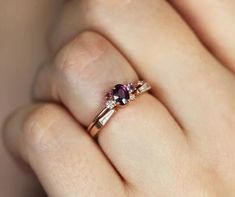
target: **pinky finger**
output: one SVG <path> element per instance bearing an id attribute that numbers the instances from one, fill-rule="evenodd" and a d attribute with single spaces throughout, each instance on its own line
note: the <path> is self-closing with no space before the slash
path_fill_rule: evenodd
<path id="1" fill-rule="evenodd" d="M 35 172 L 47 193 L 50 196 L 62 197 L 67 196 L 85 196 L 120 197 L 124 196 L 124 189 L 122 181 L 111 165 L 97 146 L 93 141 L 71 116 L 62 107 L 52 104 L 37 104 L 20 110 L 10 117 L 6 124 L 4 135 L 4 139 L 8 149 L 16 156 L 28 163 Z"/>

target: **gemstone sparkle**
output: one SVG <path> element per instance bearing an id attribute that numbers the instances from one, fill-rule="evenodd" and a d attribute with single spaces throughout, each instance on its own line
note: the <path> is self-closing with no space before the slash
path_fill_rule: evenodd
<path id="1" fill-rule="evenodd" d="M 127 87 L 125 85 L 121 84 L 117 84 L 117 86 L 116 84 L 112 92 L 113 97 L 116 102 L 121 105 L 125 105 L 129 102 L 130 96 L 130 94 Z"/>

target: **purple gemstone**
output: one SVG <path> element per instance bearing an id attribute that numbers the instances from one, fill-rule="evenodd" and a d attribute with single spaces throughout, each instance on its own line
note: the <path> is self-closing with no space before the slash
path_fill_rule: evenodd
<path id="1" fill-rule="evenodd" d="M 131 83 L 130 82 L 127 86 L 128 91 L 131 93 L 133 93 L 136 89 L 135 85 Z"/>
<path id="2" fill-rule="evenodd" d="M 116 84 L 112 92 L 114 100 L 121 105 L 123 105 L 127 104 L 130 98 L 129 92 L 126 86 L 121 84 L 117 84 L 117 86 Z"/>

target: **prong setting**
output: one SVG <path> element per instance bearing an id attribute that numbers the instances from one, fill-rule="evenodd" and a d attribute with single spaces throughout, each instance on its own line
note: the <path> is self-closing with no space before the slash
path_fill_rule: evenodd
<path id="1" fill-rule="evenodd" d="M 119 84 L 115 85 L 113 89 L 109 92 L 106 95 L 106 105 L 104 109 L 96 116 L 94 120 L 89 126 L 87 129 L 89 133 L 90 133 L 92 137 L 97 137 L 98 134 L 100 130 L 104 127 L 114 114 L 117 110 L 117 107 L 121 107 L 126 105 L 130 102 L 134 100 L 139 95 L 146 92 L 151 89 L 151 86 L 147 83 L 143 81 L 139 81 L 135 83 L 121 84 Z"/>
<path id="2" fill-rule="evenodd" d="M 145 87 L 148 84 L 143 81 L 138 81 L 137 83 L 119 84 L 115 85 L 113 89 L 106 94 L 106 107 L 110 109 L 112 109 L 116 107 L 117 106 L 122 106 L 126 105 L 131 101 L 135 100 L 137 95 L 142 92 L 142 85 L 144 89 Z"/>

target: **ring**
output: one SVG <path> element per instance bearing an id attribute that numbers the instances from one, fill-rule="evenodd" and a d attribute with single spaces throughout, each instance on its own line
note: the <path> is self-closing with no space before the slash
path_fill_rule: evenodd
<path id="1" fill-rule="evenodd" d="M 87 129 L 91 136 L 96 138 L 99 132 L 107 123 L 117 110 L 119 107 L 127 105 L 130 102 L 135 100 L 137 96 L 146 92 L 150 90 L 151 86 L 147 83 L 143 81 L 139 81 L 135 83 L 121 84 L 119 84 L 115 85 L 113 89 L 106 94 L 106 105 L 104 109 L 97 115 L 93 121 L 89 126 Z"/>

